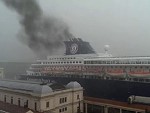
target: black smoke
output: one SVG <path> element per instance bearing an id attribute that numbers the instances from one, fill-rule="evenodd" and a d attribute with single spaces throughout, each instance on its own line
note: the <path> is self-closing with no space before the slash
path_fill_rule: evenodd
<path id="1" fill-rule="evenodd" d="M 60 20 L 53 17 L 49 17 L 44 15 L 43 12 L 40 7 L 36 0 L 3 0 L 3 1 L 6 5 L 8 7 L 11 9 L 12 9 L 18 13 L 20 18 L 20 23 L 22 27 L 22 28 L 18 36 L 19 36 L 19 39 L 35 52 L 37 55 L 41 55 L 41 56 L 50 54 L 52 53 L 59 48 L 61 48 L 63 44 L 63 41 L 66 40 L 70 39 L 71 35 L 71 34 L 69 31 L 68 27 L 65 23 Z"/>

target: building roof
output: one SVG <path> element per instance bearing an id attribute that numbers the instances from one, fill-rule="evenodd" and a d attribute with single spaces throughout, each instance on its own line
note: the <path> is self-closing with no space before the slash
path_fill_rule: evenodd
<path id="1" fill-rule="evenodd" d="M 18 81 L 4 80 L 0 80 L 0 88 L 4 88 L 13 90 L 18 91 L 23 91 L 30 92 L 38 94 L 44 94 L 53 92 L 52 88 L 51 88 L 47 85 L 46 84 L 34 83 L 28 82 Z"/>
<path id="2" fill-rule="evenodd" d="M 128 102 L 123 102 L 112 100 L 104 99 L 100 98 L 88 97 L 84 97 L 84 101 L 87 102 L 85 101 L 91 102 L 97 104 L 95 103 L 100 103 L 113 105 L 123 107 L 125 107 L 129 109 L 130 108 L 135 109 L 148 110 L 146 111 L 150 112 L 150 106 L 149 105 L 139 104 L 135 103 L 137 104 L 128 104 Z"/>
<path id="3" fill-rule="evenodd" d="M 74 81 L 69 83 L 66 85 L 66 88 L 69 88 L 67 89 L 72 88 L 80 88 L 81 86 L 78 82 Z"/>
<path id="4" fill-rule="evenodd" d="M 54 83 L 49 85 L 52 89 L 53 91 L 60 90 L 65 90 L 66 89 L 64 85 L 59 83 Z"/>
<path id="5" fill-rule="evenodd" d="M 39 112 L 31 110 L 30 109 L 19 106 L 7 103 L 0 101 L 0 109 L 7 112 L 12 113 L 28 113 L 28 111 L 32 111 L 34 113 L 41 113 L 43 112 Z M 8 110 L 8 108 L 9 108 L 9 109 Z"/>

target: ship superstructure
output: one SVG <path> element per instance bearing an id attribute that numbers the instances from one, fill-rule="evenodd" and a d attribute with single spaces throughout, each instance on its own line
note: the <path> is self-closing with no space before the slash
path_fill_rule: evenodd
<path id="1" fill-rule="evenodd" d="M 126 78 L 126 79 L 135 77 L 136 78 L 149 78 L 150 76 L 150 57 L 148 56 L 134 56 L 114 57 L 110 54 L 108 54 L 106 47 L 105 49 L 106 53 L 101 54 L 97 54 L 92 48 L 88 42 L 85 42 L 80 39 L 73 39 L 70 41 L 65 41 L 66 47 L 66 51 L 65 55 L 57 56 L 48 56 L 46 60 L 37 60 L 37 62 L 31 65 L 30 69 L 27 71 L 29 76 L 30 75 L 48 75 L 46 74 L 57 75 L 61 74 L 62 76 L 67 74 L 72 75 L 70 74 L 77 75 L 89 75 L 94 76 L 96 75 L 100 77 L 110 77 Z"/>
<path id="2" fill-rule="evenodd" d="M 66 49 L 65 55 L 57 56 L 48 56 L 46 60 L 37 60 L 37 62 L 31 65 L 30 69 L 27 71 L 27 75 L 23 75 L 22 74 L 21 79 L 37 79 L 54 80 L 58 82 L 66 83 L 70 81 L 78 81 L 85 89 L 85 95 L 91 96 L 94 97 L 98 97 L 126 101 L 129 96 L 134 95 L 145 96 L 150 97 L 150 91 L 148 91 L 148 88 L 150 88 L 150 57 L 148 56 L 129 56 L 115 57 L 110 54 L 109 54 L 108 50 L 109 46 L 107 44 L 105 47 L 105 53 L 101 54 L 97 54 L 87 41 L 86 42 L 80 39 L 75 38 L 68 41 L 65 41 Z"/>

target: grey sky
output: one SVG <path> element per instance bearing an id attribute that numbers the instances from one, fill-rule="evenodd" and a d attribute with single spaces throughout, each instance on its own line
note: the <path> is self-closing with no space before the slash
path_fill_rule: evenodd
<path id="1" fill-rule="evenodd" d="M 90 41 L 92 46 L 94 47 L 97 52 L 104 52 L 103 48 L 105 44 L 109 44 L 111 48 L 110 47 L 110 52 L 115 56 L 122 56 L 126 55 L 126 56 L 130 55 L 134 56 L 138 55 L 141 56 L 150 55 L 150 31 L 149 33 L 150 27 L 150 0 L 39 0 L 41 6 L 44 11 L 45 15 L 53 16 L 61 19 L 68 24 L 72 33 L 77 37 L 79 37 L 87 41 Z M 36 57 L 28 47 L 20 42 L 16 37 L 17 33 L 18 33 L 20 28 L 18 16 L 15 12 L 10 10 L 1 2 L 0 3 L 0 61 L 31 61 Z"/>

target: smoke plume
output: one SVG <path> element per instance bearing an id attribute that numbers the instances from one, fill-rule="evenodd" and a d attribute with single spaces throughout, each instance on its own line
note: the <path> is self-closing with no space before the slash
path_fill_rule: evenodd
<path id="1" fill-rule="evenodd" d="M 42 11 L 39 5 L 36 0 L 3 0 L 3 1 L 6 5 L 8 7 L 11 9 L 12 9 L 18 13 L 20 18 L 20 23 L 22 27 L 20 34 L 19 32 L 19 37 L 22 42 L 26 44 L 30 48 L 37 54 L 41 54 L 41 53 L 45 55 L 53 53 L 55 50 L 62 47 L 63 43 L 64 40 L 68 40 L 70 38 L 71 34 L 69 31 L 68 26 L 63 22 L 62 21 L 52 17 L 45 16 Z"/>

